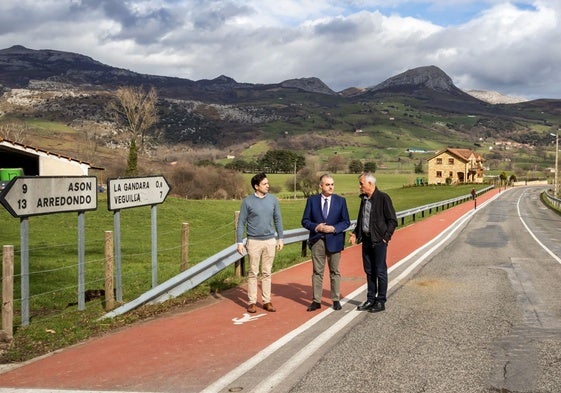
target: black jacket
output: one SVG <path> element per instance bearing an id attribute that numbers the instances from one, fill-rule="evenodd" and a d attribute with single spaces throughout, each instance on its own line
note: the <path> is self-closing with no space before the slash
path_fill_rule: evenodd
<path id="1" fill-rule="evenodd" d="M 398 224 L 395 210 L 389 195 L 377 189 L 376 187 L 370 199 L 371 203 L 370 226 L 370 236 L 372 243 L 377 243 L 383 240 L 389 242 Z M 362 232 L 362 223 L 363 219 L 362 214 L 365 201 L 368 197 L 364 194 L 360 194 L 361 202 L 356 226 L 353 232 L 355 234 L 357 243 L 361 243 L 363 235 Z"/>

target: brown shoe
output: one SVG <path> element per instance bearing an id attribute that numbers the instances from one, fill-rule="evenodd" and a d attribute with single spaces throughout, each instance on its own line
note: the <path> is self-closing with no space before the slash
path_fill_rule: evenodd
<path id="1" fill-rule="evenodd" d="M 256 305 L 254 304 L 249 304 L 247 308 L 247 311 L 250 313 L 256 313 L 257 309 L 256 310 Z"/>
<path id="2" fill-rule="evenodd" d="M 272 303 L 268 302 L 263 305 L 263 309 L 269 312 L 274 312 L 277 310 L 273 307 Z"/>

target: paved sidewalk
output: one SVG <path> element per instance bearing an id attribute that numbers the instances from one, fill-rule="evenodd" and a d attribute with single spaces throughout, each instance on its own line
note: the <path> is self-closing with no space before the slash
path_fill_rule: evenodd
<path id="1" fill-rule="evenodd" d="M 311 300 L 311 262 L 309 261 L 274 274 L 272 288 L 274 304 L 278 311 L 270 314 L 260 309 L 252 315 L 246 313 L 246 287 L 242 286 L 229 290 L 214 298 L 210 297 L 197 307 L 172 315 L 159 317 L 51 354 L 0 374 L 0 392 L 11 393 L 13 388 L 40 388 L 50 392 L 54 389 L 75 389 L 91 391 L 194 392 L 201 390 L 317 314 L 305 311 Z M 393 265 L 435 237 L 457 219 L 474 207 L 473 202 L 466 202 L 396 231 L 388 249 L 388 265 Z M 341 265 L 342 279 L 341 291 L 344 296 L 365 285 L 360 245 L 344 249 Z M 325 277 L 322 310 L 332 305 L 329 299 L 329 277 Z M 493 190 L 479 197 L 478 204 L 494 196 L 499 190 Z"/>

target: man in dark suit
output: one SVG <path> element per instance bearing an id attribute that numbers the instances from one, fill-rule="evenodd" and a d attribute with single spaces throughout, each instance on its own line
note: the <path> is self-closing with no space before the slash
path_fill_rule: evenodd
<path id="1" fill-rule="evenodd" d="M 398 224 L 395 210 L 391 199 L 389 195 L 379 190 L 376 186 L 376 179 L 372 173 L 363 173 L 359 178 L 359 183 L 361 202 L 356 226 L 349 238 L 350 244 L 362 243 L 362 253 L 363 265 L 367 280 L 367 300 L 356 308 L 360 311 L 379 312 L 385 310 L 385 305 L 387 298 L 388 278 L 386 258 L 388 244 Z"/>
<path id="2" fill-rule="evenodd" d="M 334 194 L 334 180 L 330 175 L 325 174 L 320 177 L 320 185 L 321 193 L 311 196 L 307 200 L 301 223 L 303 227 L 309 230 L 309 238 L 308 243 L 312 253 L 313 271 L 312 279 L 313 293 L 313 300 L 306 311 L 314 311 L 321 308 L 324 269 L 327 261 L 330 273 L 331 296 L 334 310 L 342 309 L 340 302 L 340 278 L 339 264 L 345 241 L 345 230 L 351 225 L 345 198 Z"/>

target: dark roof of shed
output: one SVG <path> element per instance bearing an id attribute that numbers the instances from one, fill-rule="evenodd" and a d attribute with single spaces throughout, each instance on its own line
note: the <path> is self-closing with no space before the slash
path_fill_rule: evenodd
<path id="1" fill-rule="evenodd" d="M 0 137 L 0 148 L 3 145 L 9 147 L 10 144 L 24 149 L 42 153 L 60 158 L 63 158 L 67 160 L 77 162 L 81 164 L 84 164 L 88 166 L 92 169 L 100 170 L 104 170 L 106 168 L 100 167 L 95 166 L 88 162 L 84 161 L 68 156 L 43 149 L 39 148 L 29 145 L 20 143 L 13 141 Z M 7 143 L 8 145 L 4 144 Z"/>

